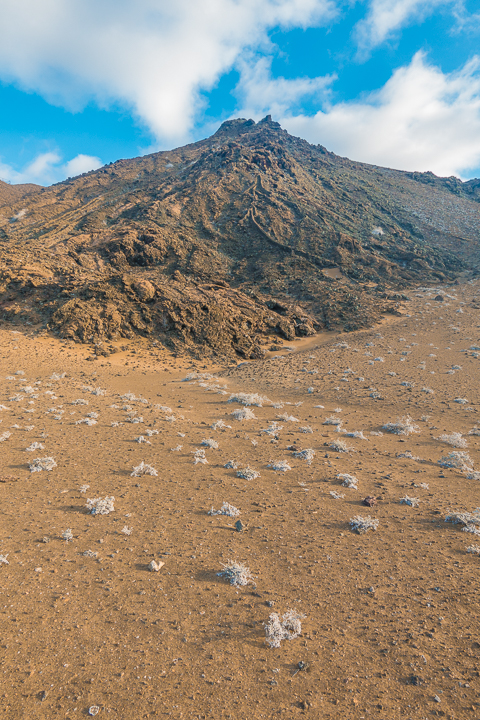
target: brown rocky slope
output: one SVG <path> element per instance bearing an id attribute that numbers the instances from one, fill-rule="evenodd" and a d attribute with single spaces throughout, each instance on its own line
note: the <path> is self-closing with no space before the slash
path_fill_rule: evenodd
<path id="1" fill-rule="evenodd" d="M 156 336 L 160 341 L 181 350 L 230 356 L 257 357 L 278 337 L 290 339 L 324 329 L 353 329 L 368 326 L 386 312 L 398 312 L 405 292 L 413 284 L 450 280 L 467 266 L 474 269 L 478 260 L 478 232 L 480 224 L 480 183 L 476 180 L 464 183 L 454 178 L 438 178 L 430 173 L 407 173 L 353 162 L 290 135 L 268 117 L 262 121 L 236 120 L 225 122 L 211 138 L 174 150 L 117 162 L 48 188 L 0 185 L 0 319 L 39 325 L 86 343 L 140 334 Z"/>

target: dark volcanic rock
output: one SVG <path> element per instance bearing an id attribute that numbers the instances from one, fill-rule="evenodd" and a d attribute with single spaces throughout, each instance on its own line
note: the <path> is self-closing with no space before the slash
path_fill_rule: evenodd
<path id="1" fill-rule="evenodd" d="M 401 313 L 404 289 L 416 283 L 446 281 L 463 269 L 462 256 L 474 267 L 480 215 L 476 185 L 419 173 L 405 173 L 352 162 L 286 133 L 269 117 L 260 122 L 236 119 L 223 124 L 211 138 L 176 150 L 118 162 L 48 188 L 0 185 L 0 319 L 45 324 L 62 335 L 86 342 L 137 334 L 154 335 L 166 345 L 225 355 L 260 357 L 276 336 L 290 340 L 326 328 L 351 330 L 373 324 L 384 312 Z"/>

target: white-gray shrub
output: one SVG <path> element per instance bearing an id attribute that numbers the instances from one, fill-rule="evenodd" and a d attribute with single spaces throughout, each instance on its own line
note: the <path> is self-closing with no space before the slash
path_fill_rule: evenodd
<path id="1" fill-rule="evenodd" d="M 237 471 L 236 475 L 240 478 L 250 481 L 255 479 L 261 476 L 259 472 L 247 466 L 247 467 Z"/>
<path id="2" fill-rule="evenodd" d="M 291 467 L 286 460 L 280 460 L 279 461 L 275 461 L 267 466 L 271 468 L 275 471 L 281 472 L 285 472 L 291 470 Z"/>
<path id="3" fill-rule="evenodd" d="M 299 459 L 304 460 L 310 465 L 313 460 L 315 456 L 315 450 L 311 448 L 307 448 L 307 449 L 296 451 L 293 453 L 295 457 Z"/>
<path id="4" fill-rule="evenodd" d="M 400 504 L 405 504 L 414 507 L 418 507 L 419 503 L 419 499 L 414 497 L 411 497 L 407 495 L 405 495 L 399 500 Z"/>
<path id="5" fill-rule="evenodd" d="M 299 613 L 295 610 L 289 610 L 281 617 L 276 613 L 272 613 L 269 617 L 268 621 L 264 624 L 267 644 L 272 648 L 276 648 L 280 647 L 283 640 L 293 640 L 301 634 L 302 629 L 301 622 L 306 616 Z"/>
<path id="6" fill-rule="evenodd" d="M 218 577 L 224 577 L 229 581 L 231 585 L 238 586 L 246 586 L 248 583 L 253 582 L 253 577 L 248 567 L 245 565 L 236 561 L 229 560 L 226 564 L 222 564 L 223 570 L 216 574 Z"/>
<path id="7" fill-rule="evenodd" d="M 266 397 L 260 395 L 256 393 L 247 393 L 239 392 L 231 395 L 227 402 L 229 403 L 236 402 L 246 406 L 254 406 L 261 407 L 265 404 L 269 404 L 272 402 Z"/>
<path id="8" fill-rule="evenodd" d="M 146 464 L 143 460 L 139 465 L 133 468 L 133 472 L 131 473 L 131 477 L 139 477 L 144 475 L 159 476 L 156 470 L 153 466 Z"/>
<path id="9" fill-rule="evenodd" d="M 215 511 L 212 505 L 212 509 L 207 514 L 212 516 L 219 515 L 223 515 L 231 517 L 236 517 L 241 514 L 240 510 L 234 506 L 224 501 L 220 509 Z"/>
<path id="10" fill-rule="evenodd" d="M 86 507 L 92 515 L 108 515 L 109 513 L 114 511 L 114 496 L 106 496 L 105 498 L 101 498 L 87 499 L 86 503 Z"/>
<path id="11" fill-rule="evenodd" d="M 347 487 L 353 489 L 358 489 L 358 479 L 354 476 L 350 474 L 346 473 L 341 473 L 336 476 L 337 479 L 341 481 L 342 486 Z"/>
<path id="12" fill-rule="evenodd" d="M 382 430 L 384 430 L 389 433 L 400 435 L 408 435 L 412 433 L 416 433 L 420 432 L 419 426 L 414 423 L 411 417 L 407 415 L 400 418 L 398 418 L 396 422 L 389 422 L 382 426 Z"/>
<path id="13" fill-rule="evenodd" d="M 379 519 L 374 519 L 369 515 L 365 517 L 358 515 L 350 520 L 350 525 L 351 529 L 359 534 L 363 534 L 370 530 L 377 530 L 379 523 Z"/>
<path id="14" fill-rule="evenodd" d="M 444 434 L 435 439 L 437 439 L 454 447 L 459 448 L 463 448 L 467 447 L 467 443 L 466 439 L 462 437 L 462 433 L 454 432 L 450 434 Z"/>
<path id="15" fill-rule="evenodd" d="M 44 458 L 36 458 L 29 464 L 29 468 L 31 472 L 50 471 L 54 469 L 57 465 L 53 457 L 46 457 Z"/>

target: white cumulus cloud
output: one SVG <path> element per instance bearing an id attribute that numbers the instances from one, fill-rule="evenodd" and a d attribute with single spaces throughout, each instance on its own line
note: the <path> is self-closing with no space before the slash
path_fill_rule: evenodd
<path id="1" fill-rule="evenodd" d="M 14 184 L 25 183 L 32 183 L 46 186 L 63 180 L 67 177 L 72 177 L 88 171 L 98 169 L 103 164 L 99 158 L 81 154 L 66 162 L 62 158 L 57 152 L 46 152 L 40 154 L 32 161 L 20 170 L 16 170 L 12 166 L 0 161 L 0 180 Z"/>
<path id="2" fill-rule="evenodd" d="M 414 22 L 420 22 L 428 16 L 442 8 L 449 6 L 455 11 L 459 9 L 462 0 L 369 0 L 367 13 L 366 17 L 357 24 L 355 32 L 361 54 L 389 39 L 395 32 Z"/>
<path id="3" fill-rule="evenodd" d="M 480 166 L 480 57 L 475 57 L 457 72 L 444 73 L 437 67 L 428 63 L 424 54 L 419 51 L 409 65 L 397 69 L 382 88 L 359 100 L 328 105 L 314 115 L 285 115 L 281 122 L 288 131 L 304 138 L 313 143 L 319 143 L 338 154 L 359 161 L 405 170 L 431 171 L 440 176 L 468 176 L 468 171 Z"/>
<path id="4" fill-rule="evenodd" d="M 265 115 L 265 108 L 275 118 L 281 117 L 287 112 L 291 114 L 295 108 L 308 98 L 315 98 L 318 107 L 328 96 L 330 86 L 337 76 L 326 76 L 313 78 L 303 77 L 289 79 L 282 77 L 273 77 L 271 71 L 272 57 L 264 57 L 248 56 L 239 60 L 236 66 L 240 73 L 240 80 L 236 89 L 236 94 L 242 107 L 241 114 L 247 117 L 257 119 Z"/>
<path id="5" fill-rule="evenodd" d="M 186 137 L 202 104 L 201 93 L 212 88 L 223 73 L 231 69 L 244 49 L 268 45 L 268 30 L 274 27 L 288 28 L 314 26 L 326 22 L 334 12 L 334 0 L 174 0 L 46 0 L 2 0 L 0 31 L 0 78 L 41 94 L 49 101 L 73 110 L 81 110 L 92 98 L 103 107 L 119 102 L 130 109 L 152 131 L 159 141 L 171 143 Z"/>

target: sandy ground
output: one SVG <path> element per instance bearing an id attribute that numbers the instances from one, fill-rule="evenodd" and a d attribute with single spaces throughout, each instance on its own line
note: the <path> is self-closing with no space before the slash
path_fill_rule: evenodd
<path id="1" fill-rule="evenodd" d="M 367 332 L 319 337 L 305 347 L 294 344 L 265 360 L 215 368 L 168 356 L 149 342 L 118 343 L 119 353 L 92 361 L 90 349 L 31 333 L 31 328 L 0 328 L 1 367 L 0 372 L 0 718 L 47 720 L 93 716 L 133 720 L 144 718 L 330 718 L 394 720 L 398 718 L 480 718 L 478 579 L 480 558 L 480 516 L 463 516 L 463 522 L 445 522 L 448 513 L 473 513 L 480 504 L 480 434 L 468 434 L 479 424 L 480 282 L 416 290 L 405 315 Z M 281 618 L 291 609 L 301 616 L 301 634 L 270 648 L 264 627 L 273 612 Z M 254 579 L 237 587 L 218 574 L 230 560 L 246 565 Z M 249 406 L 255 418 L 239 420 L 231 413 L 246 407 L 231 395 L 260 393 L 263 403 Z M 383 425 L 408 415 L 413 432 L 403 435 L 387 432 Z M 357 516 L 378 521 L 378 527 L 359 535 L 349 524 Z M 87 501 L 108 498 L 115 508 L 107 514 L 91 514 Z M 226 502 L 240 510 L 239 517 L 208 513 Z M 54 458 L 53 470 L 30 471 L 37 459 Z M 461 468 L 442 467 L 438 461 L 453 452 L 469 454 L 453 458 Z M 131 476 L 142 461 L 158 474 Z M 261 474 L 250 481 L 236 475 L 247 466 Z M 343 486 L 342 473 L 357 477 L 357 488 Z M 294 452 L 314 450 L 310 464 Z M 148 569 L 151 560 L 165 563 L 157 573 Z M 373 508 L 361 504 L 368 495 L 378 498 Z M 292 468 L 283 472 L 271 466 L 282 461 Z"/>

